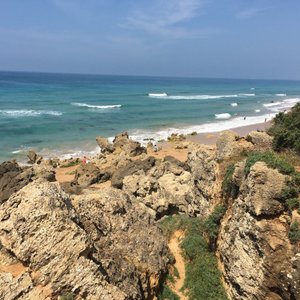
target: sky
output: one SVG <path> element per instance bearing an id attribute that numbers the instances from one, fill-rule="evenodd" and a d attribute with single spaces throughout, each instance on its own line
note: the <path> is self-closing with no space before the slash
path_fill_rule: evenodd
<path id="1" fill-rule="evenodd" d="M 103 74 L 136 75 L 191 77 L 284 79 L 300 79 L 300 0 L 294 0 L 25 0 L 0 0 L 0 70 Z"/>

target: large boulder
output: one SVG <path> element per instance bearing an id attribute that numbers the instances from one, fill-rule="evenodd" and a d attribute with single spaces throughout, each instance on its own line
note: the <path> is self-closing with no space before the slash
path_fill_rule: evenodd
<path id="1" fill-rule="evenodd" d="M 252 151 L 254 148 L 253 144 L 240 137 L 235 133 L 232 131 L 223 131 L 219 136 L 216 142 L 217 152 L 217 158 L 219 162 L 221 162 L 225 160 L 233 159 L 237 159 L 241 156 L 246 152 Z"/>
<path id="2" fill-rule="evenodd" d="M 112 186 L 116 188 L 122 188 L 123 185 L 123 181 L 124 177 L 135 174 L 136 173 L 140 173 L 144 174 L 154 166 L 156 161 L 155 158 L 151 156 L 143 160 L 138 160 L 130 162 L 126 165 L 119 168 L 115 170 L 112 176 L 111 181 Z"/>
<path id="3" fill-rule="evenodd" d="M 292 269 L 298 264 L 293 264 L 293 248 L 288 239 L 290 218 L 283 210 L 282 204 L 278 201 L 278 197 L 284 185 L 286 177 L 276 170 L 268 168 L 265 163 L 257 162 L 251 169 L 248 176 L 243 176 L 241 170 L 243 164 L 235 166 L 240 170 L 236 176 L 235 182 L 240 186 L 238 197 L 234 200 L 223 219 L 217 245 L 221 268 L 227 286 L 227 290 L 231 299 L 299 299 L 299 278 Z"/>
<path id="4" fill-rule="evenodd" d="M 107 278 L 111 284 L 115 285 L 134 299 L 153 299 L 159 288 L 159 285 L 166 271 L 169 260 L 167 244 L 161 232 L 155 224 L 154 220 L 143 207 L 133 199 L 129 198 L 126 193 L 116 189 L 106 189 L 85 195 L 76 196 L 73 201 L 77 213 L 80 219 L 81 224 L 91 239 L 94 245 L 93 257 L 101 263 L 107 275 Z"/>
<path id="5" fill-rule="evenodd" d="M 132 157 L 140 155 L 144 153 L 147 153 L 147 151 L 145 147 L 142 147 L 140 143 L 132 140 L 129 137 L 127 132 L 123 132 L 116 136 L 114 140 L 113 141 L 113 145 L 115 149 L 119 149 L 125 151 L 128 155 Z"/>
<path id="6" fill-rule="evenodd" d="M 100 148 L 102 154 L 103 153 L 110 153 L 114 152 L 115 148 L 113 145 L 113 144 L 110 143 L 107 138 L 102 137 L 98 136 L 97 138 L 96 136 L 96 141 Z"/>
<path id="7" fill-rule="evenodd" d="M 89 164 L 81 165 L 77 168 L 75 172 L 75 176 L 73 181 L 73 184 L 79 185 L 81 187 L 87 187 L 95 183 L 101 183 L 106 181 L 110 179 L 111 175 L 110 170 L 106 168 L 107 169 L 102 169 L 102 170 L 93 164 L 91 163 L 87 163 Z"/>
<path id="8" fill-rule="evenodd" d="M 25 186 L 30 182 L 37 178 L 43 178 L 49 181 L 55 181 L 55 173 L 52 167 L 50 166 L 35 165 L 31 167 L 22 168 L 14 161 L 8 161 L 0 164 L 0 204 L 5 201 L 14 193 L 18 191 Z"/>
<path id="9" fill-rule="evenodd" d="M 42 159 L 42 157 L 38 155 L 37 154 L 35 151 L 31 150 L 30 149 L 27 155 L 28 159 L 29 159 L 29 163 L 33 164 L 35 163 L 39 163 L 37 164 L 41 163 Z"/>
<path id="10" fill-rule="evenodd" d="M 272 150 L 272 148 L 273 138 L 265 132 L 252 131 L 247 135 L 246 140 L 250 142 L 255 146 L 255 150 L 260 151 L 265 151 Z"/>
<path id="11" fill-rule="evenodd" d="M 0 213 L 0 241 L 5 250 L 15 258 L 19 264 L 24 266 L 15 277 L 9 275 L 9 269 L 5 272 L 0 272 L 0 282 L 5 280 L 5 284 L 0 287 L 1 299 L 41 299 L 55 298 L 68 292 L 73 293 L 80 299 L 130 299 L 126 294 L 106 280 L 106 274 L 100 262 L 93 258 L 91 254 L 93 247 L 88 236 L 78 219 L 67 195 L 63 193 L 58 184 L 39 180 L 29 184 L 13 196 L 2 205 Z M 48 290 L 47 295 L 40 293 L 38 298 L 33 298 L 39 290 Z M 15 297 L 16 287 L 20 290 L 20 294 Z"/>

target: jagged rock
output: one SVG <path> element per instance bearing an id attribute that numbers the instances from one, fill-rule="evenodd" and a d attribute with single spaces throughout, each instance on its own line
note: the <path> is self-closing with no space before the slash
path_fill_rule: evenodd
<path id="1" fill-rule="evenodd" d="M 108 280 L 134 299 L 152 299 L 159 287 L 160 282 L 167 269 L 167 265 L 169 261 L 167 244 L 161 232 L 156 226 L 153 219 L 149 215 L 146 210 L 135 201 L 130 199 L 124 192 L 114 189 L 106 189 L 98 192 L 85 195 L 76 196 L 73 201 L 83 227 L 93 241 L 95 249 L 92 255 L 101 263 L 107 274 Z"/>
<path id="2" fill-rule="evenodd" d="M 204 215 L 208 213 L 213 205 L 213 200 L 215 200 L 219 197 L 220 187 L 217 186 L 217 174 L 218 166 L 216 160 L 216 156 L 214 148 L 209 146 L 201 145 L 200 146 L 194 147 L 188 155 L 188 159 L 187 162 L 191 170 L 192 176 L 192 180 L 194 183 L 197 190 L 198 197 L 199 209 L 202 213 Z"/>
<path id="3" fill-rule="evenodd" d="M 98 136 L 97 138 L 96 136 L 96 141 L 99 146 L 101 150 L 101 153 L 110 153 L 114 152 L 115 149 L 113 145 L 109 142 L 107 138 L 105 138 Z"/>
<path id="4" fill-rule="evenodd" d="M 110 179 L 111 175 L 110 171 L 107 169 L 101 170 L 96 166 L 94 164 L 88 163 L 89 164 L 81 165 L 76 169 L 75 176 L 74 180 L 72 181 L 73 185 L 76 184 L 80 186 L 81 187 L 86 187 L 92 184 L 104 182 Z"/>
<path id="5" fill-rule="evenodd" d="M 283 212 L 284 208 L 283 203 L 278 200 L 285 184 L 286 176 L 283 175 L 276 170 L 268 168 L 264 162 L 258 162 L 252 166 L 250 174 L 248 175 L 247 184 L 247 188 L 248 192 L 245 198 L 245 202 L 249 207 L 250 211 L 256 216 L 267 215 L 277 215 Z"/>
<path id="6" fill-rule="evenodd" d="M 244 177 L 244 171 L 246 163 L 246 160 L 244 160 L 235 164 L 235 167 L 232 178 L 232 182 L 238 187 L 240 187 L 243 181 Z"/>
<path id="7" fill-rule="evenodd" d="M 113 141 L 113 145 L 116 149 L 119 148 L 122 150 L 123 150 L 131 157 L 140 155 L 147 152 L 145 147 L 142 147 L 140 143 L 135 141 L 132 141 L 129 137 L 127 132 L 120 133 L 122 134 L 117 135 Z"/>
<path id="8" fill-rule="evenodd" d="M 252 168 L 247 177 L 243 177 L 240 186 L 240 192 L 238 197 L 234 201 L 231 208 L 227 212 L 222 223 L 221 230 L 219 234 L 218 249 L 224 277 L 227 284 L 230 299 L 297 299 L 294 292 L 291 292 L 291 287 L 296 285 L 296 281 L 290 282 L 292 266 L 291 262 L 292 252 L 292 247 L 288 239 L 288 230 L 290 221 L 290 217 L 285 214 L 280 214 L 282 211 L 282 205 L 277 201 L 277 197 L 283 186 L 285 176 L 281 174 L 276 170 L 268 168 L 265 163 L 257 162 Z"/>
<path id="9" fill-rule="evenodd" d="M 29 163 L 33 164 L 36 163 L 38 164 L 41 163 L 42 159 L 42 157 L 37 155 L 35 151 L 31 150 L 29 150 L 28 155 L 27 154 L 29 161 Z"/>
<path id="10" fill-rule="evenodd" d="M 50 183 L 39 180 L 29 184 L 13 196 L 2 205 L 0 213 L 0 243 L 20 262 L 25 262 L 27 269 L 17 279 L 5 277 L 6 282 L 5 289 L 14 293 L 14 288 L 18 286 L 23 287 L 20 299 L 31 299 L 34 287 L 49 288 L 52 297 L 64 294 L 66 292 L 72 292 L 77 295 L 79 299 L 130 299 L 119 289 L 106 281 L 106 275 L 99 261 L 91 257 L 92 246 L 86 233 L 81 226 L 69 199 L 62 191 L 57 183 Z M 13 294 L 7 295 L 7 299 L 14 299 Z M 20 279 L 25 282 L 19 284 Z M 4 289 L 1 284 L 0 290 Z M 30 279 L 34 278 L 33 283 Z"/>
<path id="11" fill-rule="evenodd" d="M 272 146 L 273 138 L 265 132 L 252 131 L 247 135 L 246 140 L 250 142 L 255 145 L 255 149 L 258 151 L 263 151 L 272 150 Z"/>
<path id="12" fill-rule="evenodd" d="M 137 172 L 144 173 L 151 169 L 154 165 L 156 160 L 155 159 L 155 158 L 151 156 L 144 160 L 137 160 L 129 163 L 123 167 L 118 168 L 113 174 L 111 179 L 111 183 L 113 187 L 118 188 L 122 188 L 123 184 L 123 180 L 125 176 L 131 175 L 137 173 Z"/>
<path id="13" fill-rule="evenodd" d="M 253 144 L 241 138 L 235 133 L 231 131 L 223 131 L 219 136 L 216 142 L 217 152 L 217 158 L 219 162 L 233 158 L 238 158 L 246 152 L 253 150 L 254 148 Z"/>
<path id="14" fill-rule="evenodd" d="M 5 162 L 0 165 L 0 204 L 5 201 L 14 193 L 18 191 L 26 185 L 33 180 L 37 178 L 43 178 L 49 181 L 55 181 L 55 173 L 52 167 L 46 166 L 35 165 L 32 167 L 23 169 L 14 161 L 10 162 Z"/>

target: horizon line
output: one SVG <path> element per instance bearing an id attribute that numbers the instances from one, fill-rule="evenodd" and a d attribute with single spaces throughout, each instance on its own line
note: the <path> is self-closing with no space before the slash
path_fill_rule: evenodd
<path id="1" fill-rule="evenodd" d="M 138 77 L 159 78 L 164 78 L 185 79 L 202 79 L 207 80 L 205 79 L 228 80 L 251 80 L 272 81 L 296 81 L 296 82 L 300 81 L 300 79 L 283 79 L 275 78 L 277 79 L 265 78 L 247 78 L 241 77 L 243 78 L 225 77 L 208 77 L 202 76 L 204 77 L 196 76 L 186 76 L 158 75 L 144 75 L 138 74 L 140 75 L 119 74 L 87 73 L 76 72 L 70 73 L 72 72 L 50 71 L 35 71 L 13 70 L 0 70 L 0 73 L 28 73 L 43 74 L 64 75 L 75 75 L 96 76 L 109 76 L 130 77 Z"/>

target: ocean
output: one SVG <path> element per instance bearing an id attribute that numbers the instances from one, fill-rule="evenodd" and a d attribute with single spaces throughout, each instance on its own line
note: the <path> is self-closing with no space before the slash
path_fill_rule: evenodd
<path id="1" fill-rule="evenodd" d="M 58 74 L 16 72 L 0 72 L 0 161 L 15 159 L 20 162 L 25 161 L 28 150 L 33 149 L 45 157 L 65 157 L 97 154 L 99 149 L 95 141 L 96 136 L 112 137 L 121 131 L 127 131 L 133 139 L 146 143 L 146 138 L 164 139 L 172 133 L 211 132 L 264 122 L 280 111 L 287 110 L 300 100 L 300 81 L 241 80 L 227 79 L 174 78 L 159 77 Z"/>

